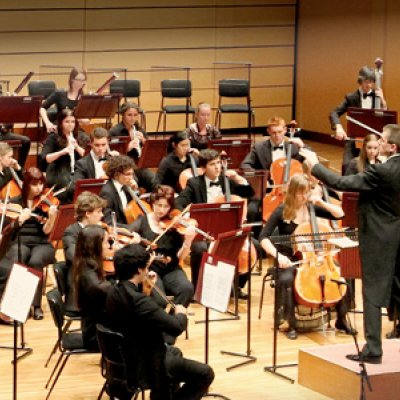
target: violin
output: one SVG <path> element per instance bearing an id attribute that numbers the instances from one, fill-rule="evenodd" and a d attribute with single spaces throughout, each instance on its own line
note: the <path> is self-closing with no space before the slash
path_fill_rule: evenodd
<path id="1" fill-rule="evenodd" d="M 10 203 L 0 203 L 0 214 L 4 215 L 9 218 L 14 220 L 18 218 L 21 214 L 24 209 L 20 204 Z M 44 223 L 47 219 L 44 217 L 40 215 L 33 212 L 31 212 L 31 216 L 35 218 L 40 222 Z"/>
<path id="2" fill-rule="evenodd" d="M 59 198 L 58 200 L 57 195 L 61 194 L 62 192 L 66 191 L 66 188 L 63 188 L 56 192 L 53 192 L 55 186 L 51 187 L 53 188 L 45 188 L 42 193 L 41 195 L 34 197 L 32 210 L 38 208 L 40 209 L 47 214 L 51 206 L 55 206 L 58 207 L 60 203 Z"/>
<path id="3" fill-rule="evenodd" d="M 314 308 L 319 307 L 331 307 L 340 301 L 346 293 L 346 285 L 337 285 L 336 281 L 343 281 L 340 275 L 339 267 L 335 264 L 333 252 L 328 248 L 322 244 L 324 235 L 333 232 L 327 222 L 317 221 L 314 206 L 309 204 L 310 222 L 304 223 L 299 225 L 294 232 L 295 246 L 295 250 L 300 251 L 302 255 L 302 265 L 297 271 L 294 284 L 296 300 L 299 304 Z M 308 245 L 302 245 L 298 242 L 306 242 Z M 325 254 L 322 258 L 318 254 Z M 300 239 L 306 238 L 306 240 Z"/>
<path id="4" fill-rule="evenodd" d="M 286 157 L 275 160 L 271 165 L 270 170 L 270 177 L 273 182 L 273 187 L 272 191 L 264 196 L 263 203 L 263 213 L 262 217 L 265 222 L 267 221 L 272 213 L 284 200 L 286 187 L 291 177 L 296 174 L 303 174 L 302 164 L 297 160 L 292 160 L 292 143 L 289 141 L 287 148 Z M 293 120 L 289 125 L 290 140 L 293 138 L 296 131 L 297 122 Z"/>

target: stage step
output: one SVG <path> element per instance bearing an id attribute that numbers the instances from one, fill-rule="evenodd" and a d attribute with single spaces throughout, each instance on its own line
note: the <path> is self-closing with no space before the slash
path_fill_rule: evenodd
<path id="1" fill-rule="evenodd" d="M 345 359 L 346 354 L 351 354 L 355 353 L 355 347 L 353 343 L 315 347 L 299 350 L 298 383 L 310 389 L 336 400 L 359 400 L 361 387 L 360 378 L 360 367 L 358 363 Z M 365 389 L 366 396 L 365 400 L 394 400 L 400 399 L 400 340 L 385 340 L 383 343 L 383 355 L 382 364 L 377 365 L 371 364 L 365 364 L 373 391 L 369 392 L 368 388 Z M 360 343 L 361 349 L 364 343 Z"/>

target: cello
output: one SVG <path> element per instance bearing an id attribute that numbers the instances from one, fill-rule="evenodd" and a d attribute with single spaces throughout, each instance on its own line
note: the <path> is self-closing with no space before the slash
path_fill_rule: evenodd
<path id="1" fill-rule="evenodd" d="M 285 195 L 285 190 L 290 178 L 294 175 L 303 173 L 302 167 L 301 163 L 297 160 L 292 159 L 292 144 L 290 140 L 286 152 L 286 158 L 281 158 L 272 162 L 270 169 L 270 176 L 273 182 L 273 187 L 272 191 L 264 196 L 263 203 L 263 216 L 262 214 L 263 221 L 267 221 L 272 213 L 279 205 L 283 203 Z M 289 124 L 290 128 L 289 131 L 291 140 L 294 136 L 297 124 L 294 120 Z"/>
<path id="2" fill-rule="evenodd" d="M 324 235 L 331 233 L 330 225 L 317 220 L 314 206 L 309 204 L 310 222 L 300 224 L 296 229 L 294 233 L 295 248 L 302 253 L 302 265 L 298 268 L 294 283 L 295 295 L 298 304 L 313 308 L 327 308 L 336 304 L 342 299 L 346 292 L 346 286 L 337 284 L 338 281 L 344 281 L 340 275 L 339 268 L 334 261 L 334 257 L 322 243 Z M 323 257 L 318 256 L 322 253 Z M 299 242 L 303 242 L 300 246 Z"/>

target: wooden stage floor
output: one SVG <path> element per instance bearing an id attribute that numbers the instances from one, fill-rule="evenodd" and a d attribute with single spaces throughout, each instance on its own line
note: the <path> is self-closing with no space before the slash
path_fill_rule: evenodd
<path id="1" fill-rule="evenodd" d="M 209 363 L 215 370 L 216 378 L 210 390 L 224 395 L 233 400 L 280 400 L 284 399 L 301 400 L 322 400 L 326 397 L 297 384 L 297 371 L 297 367 L 279 369 L 279 372 L 293 378 L 296 382 L 292 384 L 274 375 L 264 372 L 264 366 L 271 365 L 272 359 L 273 331 L 273 289 L 267 284 L 262 319 L 258 320 L 258 305 L 260 296 L 262 276 L 253 276 L 252 284 L 251 353 L 257 358 L 256 362 L 227 372 L 226 368 L 242 360 L 236 357 L 221 355 L 219 351 L 224 350 L 244 353 L 246 349 L 246 302 L 240 301 L 240 320 L 234 321 L 215 322 L 210 324 L 210 352 Z M 27 400 L 45 399 L 46 392 L 44 385 L 55 362 L 54 356 L 50 368 L 44 369 L 45 361 L 56 339 L 56 330 L 44 299 L 45 318 L 41 321 L 28 320 L 25 328 L 26 338 L 29 346 L 33 348 L 33 353 L 18 364 L 18 399 Z M 99 365 L 99 355 L 75 356 L 70 358 L 56 386 L 51 398 L 59 400 L 91 400 L 96 399 L 103 383 Z M 318 346 L 351 343 L 352 337 L 333 331 L 301 333 L 296 341 L 288 340 L 283 333 L 278 333 L 278 364 L 297 362 L 299 349 Z M 179 338 L 177 345 L 182 349 L 186 357 L 202 361 L 204 357 L 204 324 L 194 323 L 204 318 L 204 309 L 196 304 L 190 307 L 194 315 L 190 317 L 189 339 Z M 12 351 L 0 349 L 0 400 L 12 399 Z M 322 156 L 331 160 L 334 167 L 338 168 L 341 149 L 317 144 L 312 145 Z M 13 338 L 13 328 L 0 325 L 0 345 L 11 345 Z M 360 333 L 359 338 L 362 342 L 362 318 L 360 314 L 355 314 L 355 325 Z M 383 333 L 390 331 L 392 326 L 383 316 Z M 356 288 L 357 306 L 361 306 L 359 281 Z M 264 265 L 263 274 L 268 266 Z"/>

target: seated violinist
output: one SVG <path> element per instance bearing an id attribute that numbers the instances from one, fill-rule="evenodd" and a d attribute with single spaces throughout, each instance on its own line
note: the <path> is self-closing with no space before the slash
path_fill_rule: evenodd
<path id="1" fill-rule="evenodd" d="M 310 214 L 308 208 L 309 203 L 314 204 L 316 217 L 330 219 L 341 219 L 344 215 L 341 207 L 333 204 L 327 203 L 317 196 L 310 196 L 310 181 L 305 175 L 299 174 L 294 176 L 290 179 L 288 189 L 284 203 L 273 212 L 263 229 L 259 239 L 262 247 L 268 255 L 276 259 L 279 266 L 276 287 L 280 301 L 277 305 L 280 324 L 285 318 L 289 325 L 287 335 L 289 339 L 297 339 L 295 312 L 295 304 L 294 283 L 296 272 L 296 268 L 291 264 L 296 260 L 290 243 L 286 244 L 274 244 L 270 238 L 276 229 L 278 230 L 278 235 L 290 235 L 294 233 L 297 227 L 301 224 L 310 222 Z M 340 300 L 336 307 L 338 316 L 335 325 L 336 329 L 341 330 L 350 335 L 351 330 L 346 321 L 346 305 L 344 301 Z"/>
<path id="2" fill-rule="evenodd" d="M 101 127 L 97 127 L 90 133 L 90 144 L 91 150 L 87 155 L 77 161 L 75 166 L 74 181 L 75 182 L 82 179 L 92 179 L 107 178 L 103 167 L 105 161 L 106 161 L 112 156 L 120 155 L 116 152 L 111 154 L 108 153 L 108 131 Z"/>
<path id="3" fill-rule="evenodd" d="M 6 192 L 6 186 L 9 182 L 13 180 L 13 171 L 10 170 L 18 171 L 22 168 L 18 164 L 18 163 L 13 157 L 13 150 L 9 144 L 0 142 L 0 190 L 5 192 L 1 194 L 4 199 Z"/>
<path id="4" fill-rule="evenodd" d="M 163 261 L 153 261 L 149 269 L 156 272 L 158 277 L 156 284 L 162 291 L 168 295 L 173 295 L 176 303 L 187 307 L 192 299 L 194 293 L 194 289 L 180 265 L 189 254 L 193 239 L 196 233 L 193 227 L 184 228 L 182 233 L 178 232 L 174 225 L 171 229 L 165 230 L 170 224 L 169 219 L 170 210 L 174 209 L 174 200 L 175 192 L 171 187 L 164 185 L 159 185 L 154 190 L 150 196 L 149 201 L 152 211 L 140 216 L 131 224 L 132 230 L 140 234 L 141 237 L 151 242 L 157 239 L 156 246 L 156 252 L 161 255 L 166 257 L 167 259 Z M 166 301 L 153 291 L 152 295 L 159 304 L 164 306 Z"/>
<path id="5" fill-rule="evenodd" d="M 57 208 L 53 205 L 49 206 L 40 201 L 45 189 L 45 179 L 43 173 L 35 167 L 31 167 L 26 172 L 24 176 L 22 192 L 20 196 L 11 199 L 13 209 L 20 209 L 19 215 L 17 221 L 19 226 L 16 231 L 6 255 L 1 261 L 1 269 L 11 271 L 12 265 L 16 262 L 20 262 L 33 268 L 41 272 L 45 266 L 54 262 L 55 250 L 47 238 L 53 228 L 54 223 L 57 212 Z M 43 319 L 43 312 L 41 308 L 43 281 L 44 280 L 40 279 L 33 302 L 33 319 L 38 320 Z M 22 246 L 18 246 L 18 236 Z M 19 260 L 19 250 L 21 257 Z"/>
<path id="6" fill-rule="evenodd" d="M 177 209 L 182 210 L 191 203 L 195 204 L 202 203 L 212 203 L 226 194 L 226 190 L 224 176 L 222 173 L 221 159 L 219 154 L 216 150 L 210 149 L 200 150 L 199 159 L 199 167 L 204 169 L 204 175 L 189 179 L 186 187 L 180 194 L 176 200 L 175 204 Z M 226 175 L 229 179 L 229 185 L 230 193 L 245 198 L 250 198 L 255 192 L 245 179 L 233 170 L 227 170 Z M 192 284 L 196 287 L 199 269 L 203 252 L 207 251 L 208 243 L 204 241 L 194 241 L 192 248 L 191 260 L 192 278 Z M 239 286 L 243 287 L 247 280 L 243 283 L 239 282 Z"/>
<path id="7" fill-rule="evenodd" d="M 104 211 L 104 220 L 108 225 L 112 225 L 112 213 L 115 212 L 116 218 L 116 222 L 121 226 L 127 227 L 128 223 L 125 214 L 125 210 L 127 206 L 133 199 L 133 198 L 130 192 L 138 189 L 138 184 L 135 178 L 134 168 L 135 166 L 134 162 L 130 157 L 121 155 L 112 158 L 107 162 L 105 170 L 106 174 L 109 178 L 109 181 L 101 188 L 100 196 L 107 201 L 107 205 Z"/>

